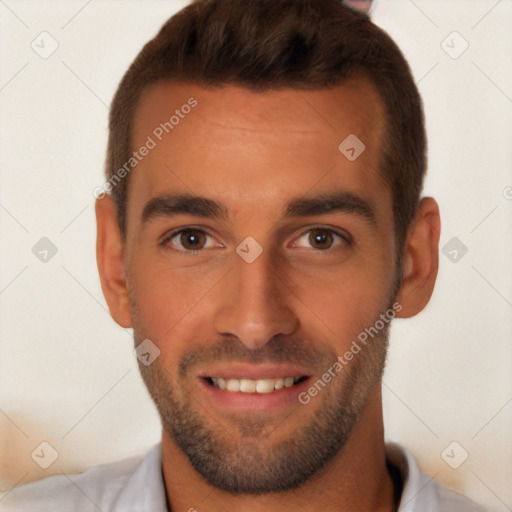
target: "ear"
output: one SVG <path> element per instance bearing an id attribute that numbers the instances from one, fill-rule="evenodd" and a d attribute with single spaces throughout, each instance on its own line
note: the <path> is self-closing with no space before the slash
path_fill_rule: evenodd
<path id="1" fill-rule="evenodd" d="M 407 237 L 403 252 L 403 279 L 397 294 L 397 300 L 402 306 L 402 310 L 396 314 L 397 317 L 406 318 L 414 316 L 423 310 L 429 301 L 433 292 L 438 270 L 439 258 L 439 242 L 441 226 L 439 208 L 436 202 L 433 198 L 428 197 L 421 200 Z"/>
<path id="2" fill-rule="evenodd" d="M 105 195 L 102 199 L 97 199 L 95 205 L 97 225 L 97 236 L 96 253 L 98 269 L 103 293 L 107 302 L 111 316 L 120 325 L 125 328 L 132 327 L 131 313 L 125 274 L 124 250 L 117 218 L 115 203 L 109 195 Z"/>

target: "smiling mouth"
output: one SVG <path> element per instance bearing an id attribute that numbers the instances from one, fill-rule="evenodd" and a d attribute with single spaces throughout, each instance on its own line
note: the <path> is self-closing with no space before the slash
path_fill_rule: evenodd
<path id="1" fill-rule="evenodd" d="M 230 392 L 245 393 L 258 393 L 262 394 L 269 393 L 280 390 L 284 388 L 290 388 L 299 384 L 309 378 L 308 376 L 292 376 L 287 377 L 256 379 L 239 379 L 216 377 L 202 377 L 208 384 L 219 389 Z"/>

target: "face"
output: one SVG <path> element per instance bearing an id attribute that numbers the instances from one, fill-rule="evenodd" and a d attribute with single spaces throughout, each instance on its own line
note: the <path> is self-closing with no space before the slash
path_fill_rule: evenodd
<path id="1" fill-rule="evenodd" d="M 380 321 L 395 299 L 396 269 L 391 192 L 378 173 L 380 142 L 384 127 L 384 106 L 372 86 L 362 79 L 355 79 L 333 89 L 317 91 L 282 90 L 258 93 L 232 86 L 216 89 L 169 82 L 147 88 L 137 108 L 133 135 L 133 148 L 152 147 L 131 172 L 125 254 L 126 277 L 136 345 L 148 338 L 161 353 L 149 366 L 138 362 L 143 377 L 162 418 L 165 436 L 183 450 L 194 468 L 215 486 L 237 493 L 267 493 L 299 486 L 337 455 L 367 410 L 378 407 L 373 394 L 384 366 L 389 321 Z M 357 159 L 337 147 L 352 133 L 366 146 Z"/>

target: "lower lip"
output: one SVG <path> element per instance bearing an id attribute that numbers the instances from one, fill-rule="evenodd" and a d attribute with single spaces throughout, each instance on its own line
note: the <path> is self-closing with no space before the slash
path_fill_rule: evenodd
<path id="1" fill-rule="evenodd" d="M 199 378 L 199 386 L 201 394 L 205 397 L 207 403 L 223 410 L 236 411 L 270 411 L 293 405 L 300 405 L 299 398 L 299 394 L 305 391 L 309 385 L 311 377 L 293 386 L 281 388 L 270 393 L 252 393 L 234 392 L 223 390 L 208 383 L 202 378 Z"/>

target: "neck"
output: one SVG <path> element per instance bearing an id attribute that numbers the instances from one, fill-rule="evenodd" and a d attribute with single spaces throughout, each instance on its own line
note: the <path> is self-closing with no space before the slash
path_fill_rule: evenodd
<path id="1" fill-rule="evenodd" d="M 263 495 L 234 495 L 211 485 L 191 466 L 186 456 L 164 430 L 162 437 L 162 462 L 169 509 L 173 511 L 198 509 L 202 512 L 216 512 L 220 510 L 236 510 L 242 512 L 275 512 L 289 509 L 291 504 L 297 503 L 296 508 L 301 508 L 301 504 L 314 504 L 314 510 L 332 511 L 359 512 L 371 510 L 377 512 L 391 512 L 396 510 L 395 492 L 392 479 L 386 467 L 386 462 L 380 386 L 371 395 L 366 409 L 347 442 L 334 459 L 299 488 L 288 491 Z"/>

